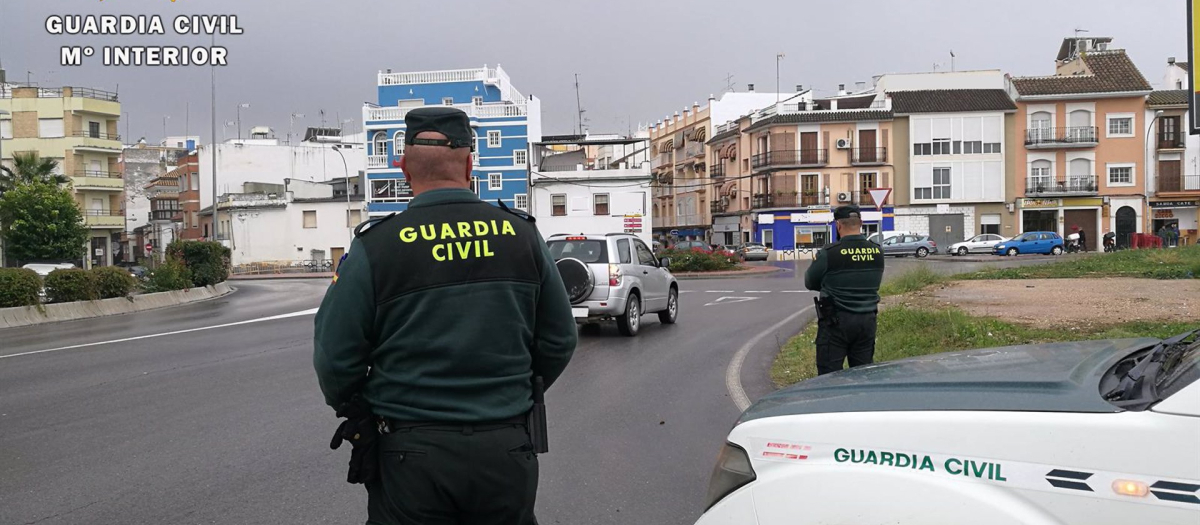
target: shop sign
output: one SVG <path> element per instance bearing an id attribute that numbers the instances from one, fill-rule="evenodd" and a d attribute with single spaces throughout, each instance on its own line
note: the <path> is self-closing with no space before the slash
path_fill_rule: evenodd
<path id="1" fill-rule="evenodd" d="M 759 214 L 758 217 L 758 224 L 773 224 L 775 218 L 773 214 Z"/>
<path id="2" fill-rule="evenodd" d="M 1149 205 L 1152 208 L 1168 208 L 1191 207 L 1195 207 L 1200 205 L 1200 201 L 1186 201 L 1176 200 L 1174 201 L 1164 201 L 1150 202 Z"/>
<path id="3" fill-rule="evenodd" d="M 1021 208 L 1055 208 L 1060 205 L 1060 201 L 1057 199 L 1031 199 L 1027 198 L 1025 199 L 1021 199 Z"/>
<path id="4" fill-rule="evenodd" d="M 1079 207 L 1090 206 L 1098 207 L 1103 205 L 1103 199 L 1099 198 L 1066 198 L 1062 200 L 1063 206 Z"/>
<path id="5" fill-rule="evenodd" d="M 1173 219 L 1175 218 L 1173 209 L 1155 209 L 1154 212 L 1154 219 Z"/>
<path id="6" fill-rule="evenodd" d="M 628 214 L 623 217 L 624 231 L 626 233 L 633 233 L 631 234 L 642 233 L 643 228 L 642 215 L 638 214 Z"/>

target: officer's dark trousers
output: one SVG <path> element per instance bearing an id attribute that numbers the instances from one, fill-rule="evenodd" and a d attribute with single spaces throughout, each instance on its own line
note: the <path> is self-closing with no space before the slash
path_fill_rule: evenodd
<path id="1" fill-rule="evenodd" d="M 381 458 L 380 481 L 368 485 L 368 524 L 439 525 L 509 524 L 518 525 L 535 525 L 534 510 L 538 479 L 538 463 L 524 425 L 482 426 L 472 430 L 447 425 L 396 430 L 381 437 Z"/>
<path id="2" fill-rule="evenodd" d="M 826 318 L 818 320 L 818 332 L 816 342 L 816 360 L 818 375 L 839 371 L 843 369 L 843 362 L 848 359 L 850 368 L 872 363 L 875 347 L 877 313 L 858 314 L 840 311 L 833 314 L 837 320 Z"/>

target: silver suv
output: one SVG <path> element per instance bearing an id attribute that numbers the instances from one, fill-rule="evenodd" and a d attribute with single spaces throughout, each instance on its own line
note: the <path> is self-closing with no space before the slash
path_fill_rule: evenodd
<path id="1" fill-rule="evenodd" d="M 587 235 L 553 235 L 546 241 L 568 291 L 576 319 L 580 324 L 615 318 L 622 335 L 635 336 L 640 328 L 642 314 L 657 313 L 661 323 L 674 324 L 677 320 L 679 287 L 675 278 L 668 269 L 670 260 L 657 258 L 644 242 L 634 235 L 612 233 Z"/>

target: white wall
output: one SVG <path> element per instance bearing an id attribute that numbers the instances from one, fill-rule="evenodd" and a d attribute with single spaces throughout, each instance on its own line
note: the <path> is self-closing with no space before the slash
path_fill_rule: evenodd
<path id="1" fill-rule="evenodd" d="M 314 203 L 292 202 L 285 208 L 238 210 L 234 212 L 232 262 L 235 266 L 254 262 L 305 261 L 312 259 L 314 250 L 324 251 L 324 259 L 331 259 L 333 247 L 348 250 L 353 237 L 353 227 L 348 227 L 346 216 L 347 204 L 343 202 L 324 202 Z M 309 210 L 316 211 L 317 228 L 304 228 L 303 214 Z M 366 218 L 365 204 L 360 201 L 351 203 L 351 208 L 361 210 L 361 217 Z M 223 211 L 222 220 L 226 220 L 227 215 Z"/>
<path id="2" fill-rule="evenodd" d="M 624 214 L 642 214 L 642 231 L 638 235 L 647 245 L 651 244 L 653 219 L 650 204 L 651 193 L 649 181 L 633 186 L 637 182 L 625 181 L 591 181 L 587 187 L 581 185 L 546 181 L 538 183 L 532 189 L 531 204 L 538 228 L 544 237 L 561 233 L 585 233 L 590 234 L 619 233 L 624 231 Z M 609 197 L 609 216 L 596 216 L 593 212 L 593 194 L 607 193 Z M 552 198 L 553 194 L 565 194 L 567 202 L 567 216 L 552 216 Z"/>
<path id="3" fill-rule="evenodd" d="M 986 143 L 1001 143 L 1001 148 L 1012 147 L 1004 138 L 1004 114 L 1000 112 L 979 112 L 912 115 L 909 120 L 910 181 L 909 190 L 913 205 L 941 203 L 990 202 L 1005 202 L 1004 178 L 1005 170 L 1003 148 L 1000 153 L 945 155 L 913 155 L 913 144 L 929 142 L 932 138 L 950 138 L 952 146 L 955 141 L 980 141 Z M 950 167 L 952 199 L 916 200 L 914 188 L 930 186 L 933 168 Z"/>
<path id="4" fill-rule="evenodd" d="M 797 93 L 730 92 L 722 94 L 719 99 L 710 103 L 710 138 L 713 127 L 721 125 L 761 109 L 774 105 L 777 101 L 786 100 L 797 96 Z M 798 99 L 808 101 L 812 100 L 812 94 L 810 90 Z"/>
<path id="5" fill-rule="evenodd" d="M 321 182 L 344 177 L 346 173 L 341 158 L 331 145 L 318 146 L 308 145 L 252 145 L 216 144 L 218 171 L 218 194 L 240 192 L 243 184 L 249 182 L 283 184 L 285 179 Z M 201 208 L 211 206 L 213 169 L 211 144 L 200 147 Z M 365 148 L 359 145 L 351 149 L 340 149 L 351 177 L 365 170 Z"/>
<path id="6" fill-rule="evenodd" d="M 877 84 L 877 90 L 881 92 L 922 90 L 949 89 L 1006 89 L 1006 82 L 1004 73 L 1000 70 L 979 70 L 975 71 L 886 74 L 881 76 Z"/>
<path id="7" fill-rule="evenodd" d="M 1187 71 L 1175 65 L 1168 64 L 1163 80 L 1163 84 L 1159 89 L 1167 90 L 1186 89 L 1190 89 L 1190 81 Z M 1181 87 L 1177 86 L 1181 82 Z"/>

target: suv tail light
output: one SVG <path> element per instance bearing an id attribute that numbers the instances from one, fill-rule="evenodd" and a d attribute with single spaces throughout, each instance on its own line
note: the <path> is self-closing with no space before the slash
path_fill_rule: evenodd
<path id="1" fill-rule="evenodd" d="M 621 270 L 619 265 L 615 264 L 609 264 L 609 286 L 614 287 L 619 286 L 621 281 Z"/>

